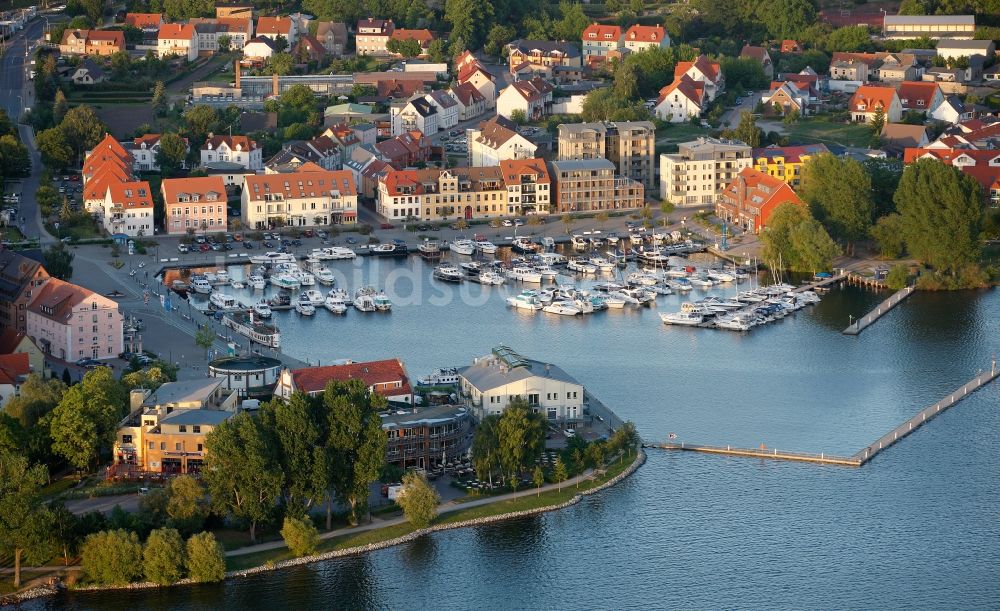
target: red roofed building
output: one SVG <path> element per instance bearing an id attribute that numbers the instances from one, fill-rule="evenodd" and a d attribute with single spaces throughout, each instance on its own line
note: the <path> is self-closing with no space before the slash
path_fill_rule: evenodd
<path id="1" fill-rule="evenodd" d="M 434 40 L 434 36 L 429 29 L 394 29 L 388 39 L 401 41 L 410 40 L 416 40 L 420 45 L 422 51 L 419 57 L 425 57 L 430 43 Z M 397 54 L 396 57 L 402 57 Z M 388 54 L 388 49 L 385 50 Z"/>
<path id="2" fill-rule="evenodd" d="M 654 114 L 661 120 L 673 123 L 682 123 L 690 120 L 691 116 L 700 117 L 704 107 L 708 102 L 705 97 L 705 83 L 694 79 L 683 73 L 670 84 L 661 89 L 656 106 L 654 108 Z"/>
<path id="3" fill-rule="evenodd" d="M 795 54 L 802 53 L 804 50 L 802 43 L 796 40 L 786 39 L 781 42 L 780 52 L 783 54 Z"/>
<path id="4" fill-rule="evenodd" d="M 123 31 L 85 30 L 66 29 L 58 46 L 60 51 L 64 55 L 92 55 L 107 56 L 126 49 Z"/>
<path id="5" fill-rule="evenodd" d="M 22 383 L 31 372 L 29 361 L 29 355 L 24 353 L 0 354 L 0 408 L 5 407 L 9 400 L 18 394 Z"/>
<path id="6" fill-rule="evenodd" d="M 1000 150 L 947 149 L 927 148 L 906 148 L 903 155 L 904 164 L 910 164 L 922 159 L 934 159 L 957 168 L 974 179 L 981 185 L 982 194 L 987 205 L 994 207 L 1000 206 Z"/>
<path id="7" fill-rule="evenodd" d="M 468 82 L 464 82 L 453 86 L 449 91 L 451 95 L 456 101 L 459 107 L 459 121 L 465 121 L 475 118 L 483 114 L 486 109 L 486 99 L 483 95 L 475 86 Z"/>
<path id="8" fill-rule="evenodd" d="M 936 109 L 944 100 L 944 96 L 938 84 L 934 82 L 912 81 L 902 81 L 897 88 L 897 94 L 903 111 L 916 111 L 926 115 Z"/>
<path id="9" fill-rule="evenodd" d="M 777 178 L 768 175 L 754 168 L 744 168 L 719 196 L 715 212 L 718 217 L 728 222 L 736 224 L 745 230 L 757 233 L 767 225 L 768 218 L 779 205 L 789 203 L 796 205 L 805 205 L 788 184 Z"/>
<path id="10" fill-rule="evenodd" d="M 537 77 L 529 80 L 517 81 L 511 84 L 502 91 L 497 99 L 497 114 L 510 119 L 516 110 L 521 110 L 528 121 L 537 120 L 550 114 L 552 105 L 554 88 L 547 82 Z"/>
<path id="11" fill-rule="evenodd" d="M 419 131 L 411 131 L 376 144 L 375 147 L 381 159 L 396 169 L 403 169 L 429 160 L 431 156 L 431 141 Z"/>
<path id="12" fill-rule="evenodd" d="M 9 249 L 0 249 L 0 327 L 22 333 L 26 331 L 26 309 L 39 290 L 49 279 L 49 275 L 40 262 Z"/>
<path id="13" fill-rule="evenodd" d="M 499 163 L 502 178 L 507 189 L 507 214 L 517 215 L 524 214 L 549 214 L 553 191 L 552 182 L 545 161 L 539 157 L 532 159 L 504 160 Z"/>
<path id="14" fill-rule="evenodd" d="M 329 382 L 346 382 L 357 379 L 362 381 L 371 391 L 380 395 L 392 402 L 413 404 L 412 388 L 403 363 L 398 358 L 386 360 L 304 368 L 292 370 L 286 369 L 282 371 L 274 394 L 288 400 L 296 391 L 312 395 L 322 394 Z"/>
<path id="15" fill-rule="evenodd" d="M 393 100 L 403 100 L 407 99 L 416 93 L 424 91 L 424 82 L 419 79 L 381 79 L 376 82 L 376 89 L 378 97 Z"/>
<path id="16" fill-rule="evenodd" d="M 262 149 L 257 142 L 244 135 L 215 135 L 210 133 L 206 141 L 202 146 L 200 152 L 201 163 L 203 166 L 219 162 L 225 163 L 236 164 L 247 170 L 255 171 L 263 169 Z"/>
<path id="17" fill-rule="evenodd" d="M 298 34 L 295 23 L 291 18 L 285 17 L 267 17 L 263 16 L 258 19 L 256 27 L 256 36 L 268 38 L 275 42 L 280 35 L 286 40 L 290 49 L 297 42 Z"/>
<path id="18" fill-rule="evenodd" d="M 636 24 L 632 26 L 625 32 L 624 39 L 624 47 L 630 52 L 638 52 L 655 48 L 666 48 L 670 46 L 670 37 L 663 27 L 659 25 L 653 26 L 648 26 Z"/>
<path id="19" fill-rule="evenodd" d="M 188 24 L 164 24 L 160 29 L 157 38 L 157 52 L 159 57 L 178 56 L 192 61 L 198 57 L 198 40 L 195 26 Z"/>
<path id="20" fill-rule="evenodd" d="M 388 54 L 386 45 L 395 28 L 394 21 L 369 18 L 358 21 L 356 28 L 355 43 L 357 55 L 374 55 L 379 56 Z"/>
<path id="21" fill-rule="evenodd" d="M 30 371 L 44 376 L 45 370 L 44 354 L 23 331 L 19 331 L 13 328 L 6 328 L 0 335 L 0 354 L 8 355 L 13 354 L 22 354 L 28 357 Z"/>
<path id="22" fill-rule="evenodd" d="M 469 84 L 476 88 L 484 98 L 486 109 L 492 109 L 496 107 L 496 101 L 498 93 L 496 82 L 496 77 L 482 66 L 478 61 L 473 58 L 471 62 L 466 57 L 462 66 L 458 68 L 457 81 L 460 84 Z"/>
<path id="23" fill-rule="evenodd" d="M 107 232 L 114 234 L 119 233 L 133 237 L 154 235 L 154 206 L 150 187 L 147 181 L 133 181 L 129 182 L 113 182 L 109 184 L 104 202 L 100 209 L 90 208 Z"/>
<path id="24" fill-rule="evenodd" d="M 188 231 L 201 232 L 215 232 L 224 231 L 227 226 L 227 196 L 224 182 L 221 176 L 165 179 L 160 183 L 165 212 L 165 228 L 170 235 L 185 235 Z"/>
<path id="25" fill-rule="evenodd" d="M 765 77 L 769 80 L 773 78 L 774 70 L 773 63 L 768 51 L 765 47 L 759 46 L 744 45 L 740 54 L 740 58 L 746 58 L 753 59 L 760 63 L 763 69 Z"/>
<path id="26" fill-rule="evenodd" d="M 700 55 L 694 62 L 678 62 L 675 67 L 674 77 L 675 81 L 686 75 L 695 81 L 703 83 L 705 94 L 708 102 L 713 101 L 725 88 L 724 76 L 719 63 L 710 61 L 705 55 Z"/>
<path id="27" fill-rule="evenodd" d="M 620 56 L 625 44 L 621 26 L 593 23 L 584 29 L 581 36 L 583 60 L 587 64 L 603 62 L 609 57 Z"/>
<path id="28" fill-rule="evenodd" d="M 865 123 L 870 122 L 875 114 L 877 109 L 881 108 L 884 114 L 886 122 L 899 122 L 902 115 L 902 106 L 895 89 L 890 87 L 883 87 L 871 85 L 863 85 L 858 88 L 849 101 L 848 108 L 853 121 Z"/>
<path id="29" fill-rule="evenodd" d="M 123 319 L 116 302 L 82 287 L 51 277 L 37 293 L 27 310 L 27 334 L 43 352 L 66 361 L 74 361 L 81 358 L 112 359 L 122 352 L 123 342 Z"/>

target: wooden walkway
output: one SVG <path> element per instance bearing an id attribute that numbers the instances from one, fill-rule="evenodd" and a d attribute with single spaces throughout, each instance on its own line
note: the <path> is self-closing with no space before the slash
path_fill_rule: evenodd
<path id="1" fill-rule="evenodd" d="M 820 454 L 787 451 L 774 448 L 766 448 L 754 449 L 729 446 L 716 446 L 682 443 L 664 443 L 660 444 L 643 444 L 647 447 L 669 450 L 687 451 L 755 458 L 785 460 L 857 467 L 863 463 L 854 457 L 845 457 L 819 453 Z"/>
<path id="2" fill-rule="evenodd" d="M 915 291 L 914 287 L 905 287 L 881 303 L 867 314 L 856 321 L 843 330 L 842 333 L 848 335 L 858 335 L 865 329 L 908 297 Z"/>
<path id="3" fill-rule="evenodd" d="M 824 287 L 838 283 L 848 278 L 849 274 L 848 272 L 842 272 L 830 277 L 797 287 L 791 292 L 798 293 Z"/>

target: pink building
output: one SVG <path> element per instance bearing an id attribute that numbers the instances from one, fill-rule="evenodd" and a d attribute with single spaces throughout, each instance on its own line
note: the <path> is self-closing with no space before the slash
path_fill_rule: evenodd
<path id="1" fill-rule="evenodd" d="M 224 182 L 221 176 L 168 179 L 163 180 L 161 187 L 165 211 L 165 225 L 168 233 L 172 235 L 182 235 L 191 230 L 195 232 L 218 232 L 225 231 L 227 226 L 227 196 Z"/>
<path id="2" fill-rule="evenodd" d="M 43 352 L 67 361 L 74 361 L 83 358 L 105 359 L 114 358 L 123 351 L 123 319 L 116 302 L 82 287 L 52 277 L 37 293 L 27 309 L 27 334 Z"/>

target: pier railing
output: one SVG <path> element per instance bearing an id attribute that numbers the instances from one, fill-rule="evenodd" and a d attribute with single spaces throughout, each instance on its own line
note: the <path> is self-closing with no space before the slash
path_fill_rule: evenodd
<path id="1" fill-rule="evenodd" d="M 882 302 L 874 309 L 844 329 L 842 333 L 848 335 L 857 335 L 893 308 L 914 293 L 915 288 L 911 286 L 904 288 L 897 292 L 887 299 Z"/>

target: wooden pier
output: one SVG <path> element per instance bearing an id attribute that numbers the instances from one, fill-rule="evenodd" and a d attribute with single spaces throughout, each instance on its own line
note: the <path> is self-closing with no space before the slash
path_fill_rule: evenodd
<path id="1" fill-rule="evenodd" d="M 848 335 L 858 335 L 865 329 L 912 294 L 915 290 L 913 286 L 903 288 L 881 303 L 874 309 L 864 316 L 860 318 L 843 330 L 842 333 Z"/>
<path id="2" fill-rule="evenodd" d="M 810 453 L 786 451 L 775 448 L 760 448 L 756 449 L 727 446 L 716 446 L 682 443 L 664 443 L 660 444 L 650 444 L 645 446 L 668 450 L 687 451 L 754 458 L 784 460 L 818 463 L 834 465 L 858 467 L 863 463 L 855 457 L 846 457 L 820 453 Z"/>
<path id="3" fill-rule="evenodd" d="M 792 293 L 798 293 L 806 291 L 813 291 L 818 288 L 822 288 L 842 281 L 849 277 L 849 272 L 842 272 L 829 277 L 803 285 L 793 289 Z"/>

